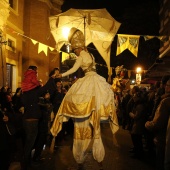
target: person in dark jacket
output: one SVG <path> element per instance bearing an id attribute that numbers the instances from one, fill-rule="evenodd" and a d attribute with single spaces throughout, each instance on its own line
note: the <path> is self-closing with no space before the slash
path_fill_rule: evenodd
<path id="1" fill-rule="evenodd" d="M 166 132 L 167 130 L 168 120 L 170 116 L 170 104 L 169 106 L 170 100 L 170 80 L 168 80 L 165 87 L 165 93 L 162 97 L 162 99 L 156 110 L 155 115 L 152 121 L 147 121 L 145 125 L 146 129 L 147 129 L 153 132 L 154 134 L 154 141 L 156 148 L 156 169 L 159 170 L 163 170 L 164 168 L 165 149 L 166 143 Z"/>
<path id="2" fill-rule="evenodd" d="M 23 156 L 22 169 L 24 170 L 28 169 L 27 168 L 31 163 L 31 152 L 33 148 L 38 132 L 38 124 L 41 117 L 42 116 L 41 111 L 39 104 L 39 97 L 43 95 L 42 94 L 48 90 L 51 95 L 55 90 L 55 84 L 54 80 L 56 76 L 56 74 L 55 74 L 53 75 L 52 75 L 44 86 L 39 86 L 37 83 L 37 86 L 32 86 L 34 87 L 30 89 L 30 86 L 28 86 L 28 89 L 24 89 L 22 96 L 21 95 L 22 102 L 24 106 L 23 125 L 25 133 L 25 143 Z"/>
<path id="3" fill-rule="evenodd" d="M 13 143 L 14 145 L 13 135 L 11 135 L 11 130 L 15 130 L 14 129 L 10 129 L 14 126 L 10 126 L 11 128 L 8 128 L 8 124 L 13 125 L 13 119 L 12 115 L 11 115 L 4 111 L 4 109 L 3 107 L 2 109 L 0 105 L 0 168 L 2 170 L 8 170 L 12 158 L 12 154 L 14 147 Z"/>
<path id="4" fill-rule="evenodd" d="M 52 104 L 50 100 L 50 94 L 48 91 L 44 93 L 42 97 L 40 97 L 39 102 L 40 107 L 42 112 L 42 115 L 39 121 L 39 128 L 37 138 L 35 144 L 35 150 L 33 158 L 33 161 L 38 162 L 42 160 L 41 155 L 41 154 L 43 150 L 44 145 L 46 145 L 50 146 L 49 135 L 50 135 L 49 131 L 50 132 L 51 125 L 50 127 L 51 119 L 51 113 L 53 108 Z"/>
<path id="5" fill-rule="evenodd" d="M 146 118 L 147 116 L 145 110 L 146 112 L 146 104 L 143 97 L 141 93 L 138 93 L 133 96 L 134 105 L 132 110 L 133 111 L 129 113 L 129 115 L 133 121 L 133 123 L 132 128 L 130 132 L 131 132 L 131 137 L 134 148 L 133 151 L 134 151 L 134 155 L 133 157 L 139 158 L 143 156 L 143 147 L 142 136 L 144 133 Z"/>
<path id="6" fill-rule="evenodd" d="M 166 138 L 166 142 L 165 153 L 165 157 L 164 166 L 165 170 L 169 170 L 170 168 L 170 117 L 169 117 L 167 129 Z"/>

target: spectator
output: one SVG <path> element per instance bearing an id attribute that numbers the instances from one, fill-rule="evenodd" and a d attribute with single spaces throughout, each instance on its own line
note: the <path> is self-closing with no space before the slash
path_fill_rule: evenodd
<path id="1" fill-rule="evenodd" d="M 38 134 L 36 140 L 34 149 L 35 149 L 34 155 L 33 157 L 33 161 L 38 162 L 42 160 L 41 155 L 41 154 L 43 150 L 44 145 L 50 146 L 49 135 L 51 134 L 49 134 L 51 126 L 51 115 L 52 109 L 53 107 L 51 102 L 50 101 L 50 94 L 47 90 L 39 99 L 39 103 L 42 113 L 42 115 L 39 121 L 38 130 Z"/>
<path id="2" fill-rule="evenodd" d="M 33 79 L 32 77 L 28 75 L 27 74 L 26 80 L 24 79 L 22 84 L 23 92 L 21 97 L 24 108 L 23 125 L 26 137 L 23 156 L 22 169 L 25 170 L 26 170 L 31 163 L 31 152 L 37 136 L 38 132 L 38 126 L 39 120 L 41 117 L 42 116 L 40 107 L 38 103 L 39 103 L 39 98 L 45 91 L 49 90 L 50 94 L 52 94 L 55 90 L 55 84 L 54 80 L 56 75 L 52 75 L 44 86 L 39 86 L 39 83 L 36 77 L 34 76 L 38 73 L 34 70 L 29 70 L 28 68 L 28 72 L 32 71 L 31 75 L 33 74 Z M 35 80 L 36 83 L 32 83 L 31 79 Z M 32 66 L 32 68 L 37 68 L 36 66 Z M 29 81 L 28 85 L 24 84 Z"/>
<path id="3" fill-rule="evenodd" d="M 154 120 L 148 121 L 146 122 L 145 126 L 148 130 L 152 131 L 155 135 L 154 137 L 154 141 L 156 148 L 156 166 L 157 170 L 163 170 L 164 168 L 165 147 L 166 143 L 166 134 L 168 121 L 170 113 L 170 104 L 169 106 L 170 100 L 170 80 L 168 80 L 165 87 L 165 95 L 162 96 L 162 99 L 156 110 L 155 115 L 153 119 Z"/>
<path id="4" fill-rule="evenodd" d="M 22 92 L 28 91 L 37 87 L 38 86 L 40 86 L 40 83 L 38 79 L 37 78 L 37 67 L 35 66 L 29 66 L 25 73 L 24 74 L 24 79 L 21 84 Z"/>
<path id="5" fill-rule="evenodd" d="M 154 106 L 152 111 L 151 120 L 152 120 L 155 114 L 157 108 L 161 100 L 161 96 L 165 93 L 165 89 L 166 83 L 170 77 L 170 76 L 166 75 L 168 76 L 163 76 L 161 81 L 160 86 L 157 90 L 157 92 L 155 94 Z"/>
<path id="6" fill-rule="evenodd" d="M 3 110 L 5 109 L 0 107 L 0 169 L 3 170 L 7 170 L 9 168 L 11 160 L 12 160 L 12 154 L 14 150 L 14 142 L 13 133 L 11 133 L 15 131 L 15 129 L 13 129 L 13 117 Z"/>
<path id="7" fill-rule="evenodd" d="M 23 125 L 23 117 L 24 109 L 21 99 L 22 91 L 20 87 L 19 86 L 16 90 L 15 94 L 13 95 L 12 100 L 13 108 L 15 117 L 14 124 L 16 131 L 15 137 L 16 141 L 16 156 L 15 156 L 17 160 L 15 160 L 21 162 L 22 158 L 24 142 L 25 139 Z"/>
<path id="8" fill-rule="evenodd" d="M 128 90 L 130 89 L 126 90 L 121 102 L 122 110 L 122 127 L 123 129 L 127 129 L 128 119 L 129 115 L 128 114 L 130 113 L 127 113 L 127 104 L 131 98 L 130 90 Z"/>
<path id="9" fill-rule="evenodd" d="M 133 125 L 133 119 L 130 118 L 129 113 L 133 111 L 132 110 L 134 105 L 133 95 L 134 96 L 138 93 L 140 92 L 140 88 L 138 86 L 134 86 L 131 90 L 131 97 L 128 102 L 127 105 L 126 109 L 128 110 L 126 111 L 128 115 L 127 118 L 127 129 L 130 130 L 131 130 L 131 129 Z"/>
<path id="10" fill-rule="evenodd" d="M 146 118 L 147 117 L 146 112 L 146 102 L 145 102 L 143 97 L 141 93 L 138 93 L 133 96 L 134 105 L 132 110 L 133 111 L 129 113 L 129 116 L 133 119 L 133 123 L 132 128 L 130 132 L 131 132 L 131 138 L 133 143 L 134 149 L 133 148 L 134 156 L 132 157 L 139 158 L 142 156 L 143 156 L 143 146 L 142 137 L 144 133 Z"/>
<path id="11" fill-rule="evenodd" d="M 54 116 L 56 116 L 57 113 L 63 99 L 65 95 L 65 90 L 63 88 L 61 79 L 57 79 L 55 80 L 56 84 L 56 90 L 53 97 L 52 101 L 53 107 Z M 59 145 L 61 145 L 61 143 L 64 139 L 66 128 L 66 123 L 68 122 L 64 122 L 62 126 L 62 129 L 57 136 L 55 142 L 55 148 L 58 148 Z"/>
<path id="12" fill-rule="evenodd" d="M 169 116 L 168 126 L 167 126 L 166 141 L 165 155 L 165 159 L 164 166 L 165 170 L 170 170 L 170 118 Z"/>

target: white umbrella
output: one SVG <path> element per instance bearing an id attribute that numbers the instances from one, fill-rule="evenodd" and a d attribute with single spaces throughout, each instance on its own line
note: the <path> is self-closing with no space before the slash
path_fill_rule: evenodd
<path id="1" fill-rule="evenodd" d="M 67 43 L 68 34 L 67 34 L 72 27 L 74 27 L 80 30 L 84 33 L 85 36 L 86 46 L 92 42 L 100 54 L 106 62 L 106 63 L 109 69 L 110 67 L 110 50 L 111 44 L 121 24 L 113 18 L 105 8 L 103 9 L 74 9 L 72 8 L 62 13 L 55 16 L 51 16 L 49 19 L 50 24 L 51 32 L 54 37 L 54 38 L 56 42 L 57 48 L 59 51 L 64 44 L 65 43 Z M 63 35 L 63 31 L 65 31 L 64 33 Z"/>

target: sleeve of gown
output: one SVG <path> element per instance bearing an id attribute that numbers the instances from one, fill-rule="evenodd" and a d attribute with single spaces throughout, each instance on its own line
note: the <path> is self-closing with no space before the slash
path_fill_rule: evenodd
<path id="1" fill-rule="evenodd" d="M 62 73 L 62 77 L 68 76 L 69 75 L 77 71 L 80 66 L 81 66 L 82 62 L 82 57 L 78 57 L 75 63 L 71 69 L 70 69 L 64 73 Z"/>

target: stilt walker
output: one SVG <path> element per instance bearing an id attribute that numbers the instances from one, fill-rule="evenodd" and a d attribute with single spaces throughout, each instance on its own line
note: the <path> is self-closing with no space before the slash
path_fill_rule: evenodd
<path id="1" fill-rule="evenodd" d="M 79 30 L 75 28 L 71 28 L 68 40 L 70 42 L 72 49 L 77 56 L 76 62 L 72 68 L 65 73 L 59 74 L 59 78 L 67 76 L 75 72 L 80 67 L 82 68 L 85 74 L 84 78 L 80 78 L 74 83 L 66 94 L 61 104 L 51 129 L 51 132 L 54 137 L 57 135 L 62 128 L 62 123 L 68 121 L 71 117 L 74 122 L 74 129 L 73 154 L 75 159 L 78 164 L 78 169 L 83 169 L 83 163 L 87 152 L 90 146 L 92 149 L 93 157 L 99 164 L 100 169 L 102 169 L 102 162 L 104 158 L 105 154 L 103 143 L 101 138 L 100 123 L 101 120 L 108 120 L 113 134 L 114 134 L 118 131 L 119 127 L 117 119 L 116 110 L 114 99 L 114 93 L 112 89 L 110 84 L 108 84 L 104 78 L 96 73 L 96 70 L 94 58 L 92 54 L 88 52 L 85 46 L 85 39 L 83 33 Z M 51 150 L 54 145 L 54 138 L 53 138 Z"/>

